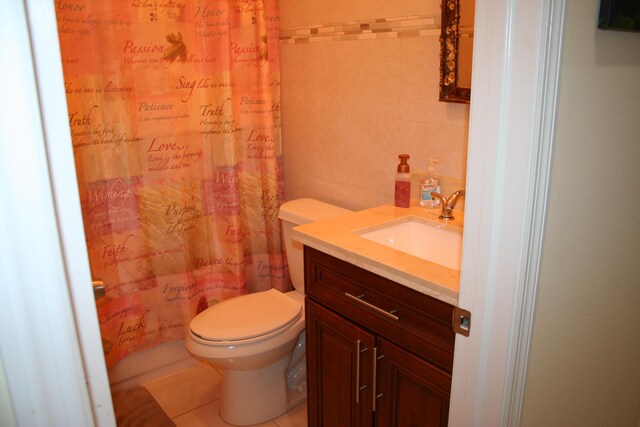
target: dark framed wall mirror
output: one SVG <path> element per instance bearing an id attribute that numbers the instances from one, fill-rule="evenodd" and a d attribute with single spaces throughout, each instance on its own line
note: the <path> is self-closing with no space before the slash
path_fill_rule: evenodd
<path id="1" fill-rule="evenodd" d="M 470 103 L 474 24 L 475 0 L 442 0 L 441 6 L 442 10 L 440 45 L 440 83 L 439 100 L 445 102 Z"/>

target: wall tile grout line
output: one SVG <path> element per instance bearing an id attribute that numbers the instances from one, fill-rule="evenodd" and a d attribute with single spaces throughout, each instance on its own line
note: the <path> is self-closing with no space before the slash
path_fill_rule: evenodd
<path id="1" fill-rule="evenodd" d="M 336 23 L 281 29 L 280 39 L 283 44 L 289 44 L 330 41 L 348 41 L 364 39 L 433 36 L 440 36 L 441 16 L 437 15 L 412 16 L 392 18 L 376 18 L 365 20 Z"/>

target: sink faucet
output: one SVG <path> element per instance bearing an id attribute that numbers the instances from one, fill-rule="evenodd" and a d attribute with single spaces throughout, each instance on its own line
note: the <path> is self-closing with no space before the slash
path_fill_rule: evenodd
<path id="1" fill-rule="evenodd" d="M 438 218 L 447 220 L 450 219 L 454 219 L 452 211 L 458 199 L 465 196 L 465 190 L 460 190 L 455 192 L 448 198 L 446 198 L 440 194 L 436 192 L 431 192 L 431 196 L 440 200 L 442 205 L 442 210 L 441 214 Z"/>

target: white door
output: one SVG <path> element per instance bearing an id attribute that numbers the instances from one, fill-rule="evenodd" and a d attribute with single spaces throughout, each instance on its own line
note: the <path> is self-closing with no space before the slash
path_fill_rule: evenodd
<path id="1" fill-rule="evenodd" d="M 2 95 L 0 99 L 0 193 L 2 200 L 0 211 L 0 276 L 2 287 L 0 302 L 0 347 L 5 376 L 0 385 L 0 407 L 11 410 L 13 417 L 8 415 L 2 422 L 28 426 L 111 426 L 115 424 L 94 299 L 76 182 L 53 0 L 5 0 L 0 3 L 0 35 L 4 52 L 0 56 L 2 75 Z"/>

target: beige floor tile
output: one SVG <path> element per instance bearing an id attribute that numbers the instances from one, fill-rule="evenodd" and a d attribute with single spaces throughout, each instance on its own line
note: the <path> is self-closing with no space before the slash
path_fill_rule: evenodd
<path id="1" fill-rule="evenodd" d="M 172 419 L 172 420 L 176 425 L 176 427 L 227 427 L 232 425 L 225 422 L 220 418 L 219 413 L 220 399 L 213 402 L 193 410 L 187 413 Z M 273 421 L 252 426 L 255 427 L 278 427 Z"/>
<path id="2" fill-rule="evenodd" d="M 192 367 L 180 371 L 172 375 L 144 384 L 144 386 L 152 395 L 170 418 L 174 418 L 213 401 L 221 397 L 221 383 L 222 377 L 219 372 L 206 363 L 200 363 Z"/>
<path id="3" fill-rule="evenodd" d="M 217 425 L 220 426 L 224 426 L 219 416 L 219 405 L 213 402 L 174 418 L 172 420 L 176 425 L 176 427 L 204 427 Z"/>
<path id="4" fill-rule="evenodd" d="M 299 405 L 291 410 L 285 414 L 275 419 L 274 422 L 278 427 L 307 427 L 307 406 L 306 401 L 304 403 Z"/>

